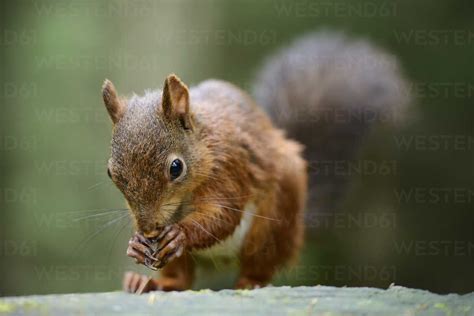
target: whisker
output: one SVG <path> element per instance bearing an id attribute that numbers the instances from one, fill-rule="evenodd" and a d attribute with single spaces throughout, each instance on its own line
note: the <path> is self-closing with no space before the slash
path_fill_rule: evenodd
<path id="1" fill-rule="evenodd" d="M 96 217 L 103 217 L 109 215 L 111 215 L 116 213 L 125 212 L 129 210 L 127 209 L 119 209 L 117 210 L 112 210 L 96 214 L 82 216 L 73 220 L 75 222 L 79 221 Z"/>
<path id="2" fill-rule="evenodd" d="M 192 219 L 190 219 L 191 221 L 205 232 L 215 239 L 216 241 L 221 242 L 221 240 L 219 239 L 214 235 L 208 231 L 200 224 L 196 221 Z"/>
<path id="3" fill-rule="evenodd" d="M 238 212 L 244 213 L 248 213 L 253 216 L 256 217 L 269 220 L 278 221 L 279 223 L 280 219 L 272 218 L 257 214 L 254 213 L 249 211 L 245 211 L 227 206 L 221 204 L 211 203 L 209 204 L 212 205 L 223 208 L 231 210 Z M 167 206 L 170 205 L 180 205 L 179 203 L 176 203 L 172 204 L 167 204 Z M 187 205 L 191 205 L 193 203 L 191 203 Z M 186 205 L 185 203 L 184 205 Z"/>
<path id="4" fill-rule="evenodd" d="M 192 205 L 196 202 L 211 202 L 210 204 L 216 206 L 238 212 L 244 213 L 248 213 L 255 217 L 274 221 L 280 221 L 280 219 L 279 219 L 268 217 L 254 213 L 249 211 L 245 211 L 227 206 L 220 204 L 213 203 L 212 204 L 212 199 L 206 200 L 202 199 L 204 200 L 197 200 L 189 202 L 173 203 L 163 204 L 162 206 Z M 219 199 L 215 199 L 216 202 Z"/>
<path id="5" fill-rule="evenodd" d="M 230 225 L 231 223 L 222 219 L 211 215 L 203 212 L 196 211 L 196 213 L 197 213 L 206 217 L 212 219 L 219 221 L 223 223 L 228 224 Z"/>
<path id="6" fill-rule="evenodd" d="M 105 181 L 101 181 L 87 188 L 88 191 L 90 191 L 96 188 L 105 183 Z"/>
<path id="7" fill-rule="evenodd" d="M 96 232 L 89 236 L 77 246 L 72 249 L 79 251 L 77 252 L 80 252 L 81 251 L 83 246 L 86 244 L 96 236 L 103 231 L 108 227 L 113 224 L 121 220 L 127 216 L 128 216 L 128 212 L 127 214 L 121 215 L 121 216 L 110 221 L 105 224 L 99 228 Z"/>
<path id="8" fill-rule="evenodd" d="M 228 197 L 208 197 L 195 199 L 194 201 L 198 201 L 219 200 L 239 200 L 243 198 L 248 198 L 256 196 L 253 194 L 245 194 L 247 195 L 243 195 Z"/>
<path id="9" fill-rule="evenodd" d="M 116 243 L 117 239 L 120 234 L 124 229 L 126 226 L 130 224 L 131 220 L 130 216 L 125 223 L 125 224 L 120 227 L 117 231 L 112 239 L 113 240 L 109 248 L 108 255 L 108 264 L 110 264 L 111 255 L 112 253 L 113 247 Z"/>
<path id="10" fill-rule="evenodd" d="M 243 213 L 247 213 L 255 217 L 261 218 L 265 219 L 279 222 L 281 220 L 277 219 L 268 217 L 253 213 L 254 212 L 240 210 L 235 208 L 230 207 L 223 205 L 213 204 L 216 206 L 218 206 L 227 209 Z"/>
<path id="11" fill-rule="evenodd" d="M 193 251 L 190 251 L 186 252 L 190 255 L 195 265 L 196 264 L 197 266 L 198 262 L 197 259 L 195 257 L 192 252 Z"/>
<path id="12" fill-rule="evenodd" d="M 216 202 L 222 201 L 235 200 L 239 200 L 242 198 L 248 197 L 252 197 L 254 195 L 245 195 L 241 196 L 224 198 L 210 198 L 198 199 L 190 201 L 186 201 L 170 203 L 166 203 L 161 206 L 168 206 L 187 205 L 191 205 L 197 203 L 195 202 L 199 202 L 218 201 Z"/>
<path id="13" fill-rule="evenodd" d="M 221 242 L 221 240 L 219 239 L 214 235 L 209 232 L 210 231 L 205 230 L 203 226 L 201 225 L 196 221 L 192 219 L 189 219 L 200 228 L 211 236 L 216 240 L 219 242 Z M 219 271 L 221 271 L 221 267 L 215 259 L 211 251 L 210 256 L 210 258 L 213 263 L 214 267 Z M 238 261 L 240 261 L 240 260 L 237 254 L 238 252 L 238 248 L 234 245 L 233 249 L 232 247 L 232 252 L 234 252 L 230 255 Z"/>
<path id="14" fill-rule="evenodd" d="M 217 237 L 208 231 L 201 225 L 196 221 L 192 219 L 190 219 L 191 221 L 200 227 L 200 228 L 211 236 L 219 242 L 221 242 L 221 240 L 217 238 Z M 232 250 L 234 250 L 238 249 L 234 247 L 234 249 Z"/>
<path id="15" fill-rule="evenodd" d="M 215 256 L 211 253 L 210 258 L 213 264 L 217 271 L 221 272 L 223 271 L 222 267 L 223 266 L 217 263 L 219 262 L 215 260 Z"/>
<path id="16" fill-rule="evenodd" d="M 224 197 L 214 197 L 200 198 L 192 200 L 192 201 L 197 202 L 216 201 L 238 201 L 244 198 L 251 197 L 254 195 L 242 195 L 242 196 Z"/>
<path id="17" fill-rule="evenodd" d="M 212 255 L 211 253 L 210 258 L 213 264 L 217 271 L 221 272 L 222 271 L 221 265 L 219 265 L 215 259 L 213 253 Z M 189 252 L 188 252 L 192 259 L 195 265 L 198 265 L 199 263 L 198 258 L 197 260 L 195 256 L 191 251 Z"/>
<path id="18" fill-rule="evenodd" d="M 81 213 L 85 213 L 90 212 L 88 213 L 103 211 L 107 211 L 120 210 L 127 209 L 125 208 L 104 208 L 100 209 L 93 209 L 77 210 L 73 211 L 59 212 L 61 214 L 70 214 Z"/>

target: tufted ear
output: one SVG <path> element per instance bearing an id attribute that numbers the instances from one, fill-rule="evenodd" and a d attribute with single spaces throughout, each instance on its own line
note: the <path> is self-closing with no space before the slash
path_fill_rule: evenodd
<path id="1" fill-rule="evenodd" d="M 184 129 L 193 129 L 192 119 L 190 111 L 189 92 L 187 87 L 176 75 L 172 74 L 166 78 L 164 85 L 162 99 L 162 107 L 164 116 L 168 119 L 178 119 L 181 123 Z"/>
<path id="2" fill-rule="evenodd" d="M 107 79 L 103 82 L 102 91 L 102 95 L 104 103 L 111 118 L 114 124 L 118 122 L 123 115 L 125 111 L 125 106 L 121 99 L 118 96 L 115 87 L 112 82 Z"/>

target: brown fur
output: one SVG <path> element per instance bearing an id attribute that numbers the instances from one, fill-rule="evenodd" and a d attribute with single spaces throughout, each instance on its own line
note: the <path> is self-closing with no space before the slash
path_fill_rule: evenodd
<path id="1" fill-rule="evenodd" d="M 284 132 L 274 127 L 269 119 L 246 93 L 228 83 L 211 80 L 189 90 L 176 76 L 170 75 L 165 82 L 164 91 L 149 92 L 142 97 L 134 96 L 126 102 L 125 111 L 114 108 L 119 102 L 104 98 L 108 110 L 115 124 L 112 145 L 112 156 L 108 165 L 113 180 L 124 195 L 129 205 L 139 233 L 145 236 L 156 236 L 168 225 L 176 228 L 173 236 L 180 234 L 180 241 L 168 243 L 167 256 L 159 257 L 163 260 L 183 247 L 185 253 L 210 247 L 229 237 L 240 223 L 246 205 L 251 202 L 256 205 L 255 215 L 240 252 L 241 273 L 236 285 L 240 288 L 266 285 L 278 268 L 295 258 L 303 242 L 303 220 L 302 216 L 307 188 L 306 163 L 301 157 L 302 145 L 285 138 Z M 193 273 L 186 255 L 182 257 L 178 255 L 164 266 L 163 273 L 167 286 L 143 286 L 142 290 L 157 288 L 170 289 L 185 289 L 191 286 Z M 175 156 L 181 157 L 187 167 L 187 173 L 178 181 L 171 181 L 168 174 L 170 159 Z M 140 282 L 145 279 L 128 275 L 128 290 L 135 291 Z M 106 89 L 114 88 L 112 84 L 105 84 Z M 114 90 L 109 95 L 118 95 Z M 149 284 L 160 284 L 159 280 Z"/>

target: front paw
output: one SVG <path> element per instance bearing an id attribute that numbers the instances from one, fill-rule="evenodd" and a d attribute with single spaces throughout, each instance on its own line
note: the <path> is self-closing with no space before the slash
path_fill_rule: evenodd
<path id="1" fill-rule="evenodd" d="M 137 264 L 143 264 L 153 270 L 157 270 L 158 269 L 154 266 L 158 264 L 157 259 L 153 255 L 154 250 L 152 241 L 146 238 L 140 233 L 136 232 L 133 237 L 129 241 L 127 252 L 127 256 L 134 258 Z"/>
<path id="2" fill-rule="evenodd" d="M 158 238 L 158 245 L 157 249 L 152 256 L 157 261 L 154 261 L 153 265 L 156 269 L 160 269 L 173 259 L 181 256 L 185 250 L 186 244 L 186 236 L 183 229 L 178 224 L 174 224 L 165 227 Z"/>

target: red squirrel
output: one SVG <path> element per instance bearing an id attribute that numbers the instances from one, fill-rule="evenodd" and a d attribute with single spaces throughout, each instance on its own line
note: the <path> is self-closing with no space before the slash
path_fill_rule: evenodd
<path id="1" fill-rule="evenodd" d="M 322 157 L 333 159 L 342 153 L 350 158 L 361 133 L 372 123 L 365 119 L 337 124 L 313 120 L 328 109 L 344 109 L 361 108 L 380 113 L 403 108 L 408 101 L 399 90 L 404 82 L 392 57 L 365 42 L 353 42 L 340 34 L 311 34 L 299 40 L 270 59 L 260 74 L 255 93 L 257 102 L 248 94 L 230 83 L 211 79 L 189 89 L 174 73 L 165 78 L 164 88 L 126 99 L 119 96 L 112 82 L 105 80 L 102 90 L 104 103 L 113 123 L 113 132 L 108 174 L 126 199 L 137 230 L 128 243 L 127 255 L 153 270 L 161 269 L 161 278 L 156 279 L 130 272 L 124 276 L 124 289 L 129 292 L 141 293 L 153 290 L 183 290 L 191 288 L 194 277 L 193 253 L 222 252 L 239 259 L 240 271 L 235 288 L 255 288 L 267 285 L 278 270 L 296 258 L 303 244 L 305 203 L 307 198 L 308 172 L 303 150 L 306 145 L 306 159 L 313 160 Z M 309 207 L 316 207 L 319 195 L 311 190 Z M 310 177 L 311 186 L 318 181 Z M 378 67 L 371 64 L 378 61 Z"/>

